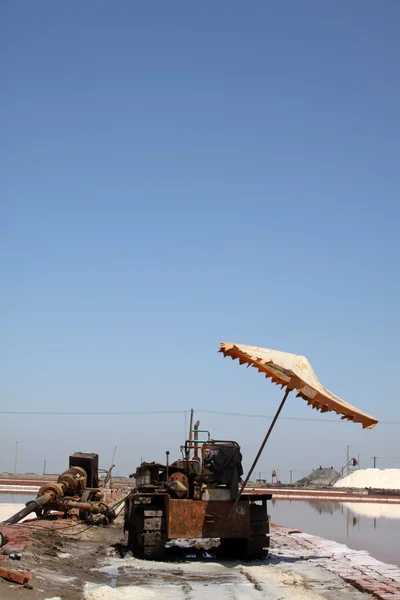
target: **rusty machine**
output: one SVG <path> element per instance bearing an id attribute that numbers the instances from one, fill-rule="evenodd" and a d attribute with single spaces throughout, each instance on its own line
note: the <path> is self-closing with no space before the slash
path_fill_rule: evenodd
<path id="1" fill-rule="evenodd" d="M 78 519 L 83 520 L 90 520 L 94 514 L 102 514 L 107 522 L 115 520 L 115 513 L 106 503 L 102 502 L 103 496 L 103 489 L 98 476 L 98 455 L 94 454 L 77 452 L 69 457 L 69 468 L 59 476 L 57 482 L 49 481 L 40 488 L 36 499 L 27 502 L 24 508 L 5 521 L 0 524 L 2 526 L 15 524 L 34 511 L 38 517 L 45 517 L 52 511 L 64 512 L 64 516 L 69 516 L 74 509 L 78 511 Z"/>
<path id="2" fill-rule="evenodd" d="M 259 496 L 238 492 L 242 469 L 242 458 L 239 445 L 235 441 L 213 440 L 209 431 L 200 430 L 198 421 L 193 428 L 191 424 L 189 438 L 181 448 L 182 458 L 170 463 L 167 451 L 165 464 L 143 462 L 137 469 L 135 487 L 125 501 L 125 517 L 124 528 L 128 533 L 128 546 L 136 556 L 162 561 L 166 552 L 165 543 L 173 539 L 220 538 L 219 554 L 237 558 L 250 559 L 263 558 L 268 554 L 269 540 L 269 525 L 267 511 L 267 500 L 272 496 Z M 198 440 L 199 433 L 204 434 L 205 440 Z"/>

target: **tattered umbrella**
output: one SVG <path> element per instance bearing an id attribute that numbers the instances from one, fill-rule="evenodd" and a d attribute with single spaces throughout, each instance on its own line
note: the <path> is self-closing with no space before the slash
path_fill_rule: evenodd
<path id="1" fill-rule="evenodd" d="M 240 364 L 246 364 L 255 368 L 282 388 L 286 387 L 286 391 L 284 396 L 267 433 L 239 494 L 239 499 L 255 467 L 290 391 L 297 390 L 297 396 L 303 398 L 311 407 L 324 412 L 333 411 L 342 416 L 343 419 L 361 423 L 364 428 L 371 429 L 377 424 L 378 420 L 344 401 L 323 387 L 314 372 L 309 362 L 304 356 L 253 346 L 223 342 L 218 350 L 226 357 L 239 360 Z"/>
<path id="2" fill-rule="evenodd" d="M 240 363 L 257 368 L 259 372 L 264 373 L 267 378 L 271 378 L 273 382 L 290 390 L 297 390 L 297 396 L 303 398 L 312 407 L 322 412 L 333 411 L 340 415 L 342 419 L 360 422 L 364 428 L 371 429 L 377 424 L 378 420 L 344 401 L 323 387 L 314 372 L 308 360 L 304 356 L 253 346 L 222 342 L 219 350 L 225 357 L 229 356 L 233 359 L 238 359 Z"/>

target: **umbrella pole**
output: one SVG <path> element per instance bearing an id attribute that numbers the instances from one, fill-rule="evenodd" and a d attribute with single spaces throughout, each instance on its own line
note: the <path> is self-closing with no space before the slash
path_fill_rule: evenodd
<path id="1" fill-rule="evenodd" d="M 263 441 L 251 467 L 241 488 L 239 494 L 234 503 L 229 515 L 230 518 L 233 513 L 254 470 L 262 453 L 272 431 L 288 396 L 291 390 L 287 388 L 284 396 L 274 417 Z"/>

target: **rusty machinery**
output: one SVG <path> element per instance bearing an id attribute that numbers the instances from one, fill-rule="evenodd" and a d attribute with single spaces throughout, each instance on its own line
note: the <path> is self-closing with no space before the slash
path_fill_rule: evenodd
<path id="1" fill-rule="evenodd" d="M 257 496 L 245 493 L 239 495 L 239 485 L 242 472 L 242 458 L 239 445 L 235 441 L 212 440 L 210 432 L 199 429 L 199 422 L 192 428 L 192 420 L 189 438 L 181 448 L 182 458 L 170 463 L 167 451 L 165 464 L 144 461 L 137 469 L 135 487 L 125 501 L 125 513 L 124 530 L 128 532 L 128 546 L 136 556 L 162 561 L 166 553 L 165 545 L 167 541 L 174 539 L 209 538 L 220 538 L 219 554 L 247 559 L 262 558 L 268 554 L 269 540 L 269 525 L 267 511 L 267 500 L 272 496 Z M 199 440 L 199 433 L 204 434 L 207 439 Z"/>
<path id="2" fill-rule="evenodd" d="M 78 510 L 79 519 L 88 520 L 95 514 L 102 514 L 109 523 L 115 519 L 115 513 L 106 503 L 102 502 L 103 496 L 103 489 L 99 482 L 98 475 L 98 454 L 76 453 L 69 457 L 69 468 L 61 474 L 56 482 L 47 482 L 40 489 L 36 499 L 27 502 L 24 508 L 5 521 L 1 522 L 0 526 L 11 525 L 17 523 L 32 512 L 36 512 L 38 517 L 44 517 L 51 511 L 63 512 L 65 516 L 69 515 L 74 508 Z"/>

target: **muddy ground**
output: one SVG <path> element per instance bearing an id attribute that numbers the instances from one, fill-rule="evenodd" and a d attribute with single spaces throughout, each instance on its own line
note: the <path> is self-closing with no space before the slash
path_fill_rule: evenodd
<path id="1" fill-rule="evenodd" d="M 272 547 L 269 558 L 264 562 L 244 563 L 229 561 L 217 561 L 212 555 L 212 550 L 208 547 L 208 552 L 198 549 L 172 549 L 168 562 L 160 563 L 136 559 L 125 549 L 126 539 L 123 533 L 121 519 L 109 527 L 87 527 L 80 525 L 66 531 L 40 530 L 40 522 L 30 527 L 35 527 L 33 544 L 21 553 L 21 560 L 13 560 L 7 556 L 1 560 L 1 566 L 17 569 L 29 570 L 32 574 L 31 589 L 25 589 L 0 579 L 0 598 L 6 600 L 24 599 L 37 600 L 53 599 L 72 600 L 124 600 L 130 598 L 140 600 L 160 599 L 195 600 L 212 596 L 220 600 L 237 598 L 241 600 L 252 599 L 290 600 L 301 599 L 317 600 L 324 598 L 328 600 L 366 600 L 369 596 L 358 591 L 335 575 L 307 560 L 287 559 Z"/>

